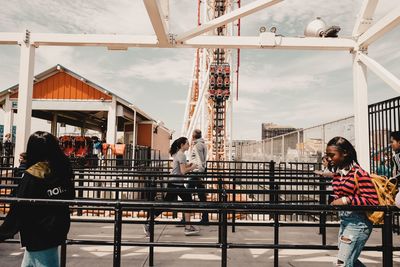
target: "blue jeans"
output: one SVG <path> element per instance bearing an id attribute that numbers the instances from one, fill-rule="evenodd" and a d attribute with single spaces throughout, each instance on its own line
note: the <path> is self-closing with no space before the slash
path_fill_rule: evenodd
<path id="1" fill-rule="evenodd" d="M 29 251 L 25 250 L 25 251 L 21 267 L 58 267 L 60 266 L 59 259 L 58 247 L 54 247 L 49 249 L 38 251 Z"/>
<path id="2" fill-rule="evenodd" d="M 338 255 L 336 266 L 357 267 L 366 266 L 360 262 L 358 258 L 370 235 L 372 231 L 373 226 L 366 216 L 364 212 L 344 211 L 339 212 L 341 222 L 340 220 L 340 225 L 338 246 L 339 250 Z"/>

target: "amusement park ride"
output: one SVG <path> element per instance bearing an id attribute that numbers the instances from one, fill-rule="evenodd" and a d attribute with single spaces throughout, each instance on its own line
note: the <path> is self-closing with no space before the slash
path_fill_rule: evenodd
<path id="1" fill-rule="evenodd" d="M 212 160 L 226 160 L 231 159 L 232 120 L 230 120 L 232 115 L 232 105 L 231 90 L 234 84 L 234 77 L 236 74 L 236 87 L 238 90 L 239 64 L 240 50 L 237 49 L 236 71 L 232 74 L 233 60 L 234 53 L 232 49 L 218 48 L 198 48 L 195 53 L 192 79 L 190 84 L 186 106 L 182 130 L 182 134 L 190 138 L 191 132 L 196 128 L 200 128 L 204 134 L 207 141 L 209 156 L 208 158 Z M 197 24 L 200 26 L 205 23 L 216 19 L 230 12 L 236 8 L 240 8 L 240 0 L 198 0 L 197 11 Z M 218 27 L 209 33 L 210 35 L 223 36 L 240 36 L 240 19 L 239 19 L 228 24 Z"/>
<path id="2" fill-rule="evenodd" d="M 178 34 L 171 33 L 169 29 L 169 0 L 143 0 L 146 9 L 155 34 L 147 35 L 38 33 L 30 32 L 0 32 L 0 45 L 8 45 L 19 46 L 20 56 L 18 110 L 15 154 L 23 152 L 30 134 L 32 107 L 32 95 L 34 74 L 35 52 L 41 46 L 82 46 L 105 47 L 110 50 L 126 50 L 130 48 L 192 48 L 196 49 L 192 80 L 188 96 L 182 134 L 190 136 L 193 130 L 198 127 L 203 130 L 208 140 L 211 155 L 210 159 L 228 159 L 225 151 L 227 140 L 231 139 L 232 100 L 231 93 L 238 69 L 236 64 L 236 71 L 232 73 L 233 65 L 232 49 L 275 49 L 302 50 L 333 50 L 350 52 L 352 57 L 355 128 L 355 146 L 359 156 L 359 161 L 365 169 L 369 169 L 369 146 L 364 144 L 369 144 L 368 111 L 368 91 L 367 70 L 374 73 L 393 89 L 400 92 L 400 80 L 368 55 L 368 47 L 400 24 L 400 4 L 377 21 L 372 20 L 379 0 L 364 0 L 354 25 L 352 36 L 347 37 L 327 38 L 334 35 L 338 28 L 325 29 L 316 35 L 308 35 L 297 37 L 288 37 L 265 31 L 255 36 L 239 36 L 239 19 L 285 1 L 281 0 L 255 0 L 240 6 L 239 0 L 198 0 L 198 26 Z M 303 1 L 305 9 L 308 1 Z"/>

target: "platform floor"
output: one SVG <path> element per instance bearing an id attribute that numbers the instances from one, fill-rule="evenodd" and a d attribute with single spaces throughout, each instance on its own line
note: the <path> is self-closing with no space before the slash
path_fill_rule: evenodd
<path id="1" fill-rule="evenodd" d="M 209 267 L 220 266 L 220 249 L 198 248 L 163 248 L 155 248 L 155 266 L 166 267 L 181 266 L 200 267 Z M 67 266 L 94 266 L 98 267 L 107 266 L 112 266 L 112 258 L 113 248 L 109 246 L 90 246 L 72 245 L 67 247 Z M 335 259 L 336 251 L 298 250 L 280 250 L 279 266 L 295 266 L 314 267 L 332 266 Z M 229 249 L 228 254 L 228 266 L 248 267 L 273 266 L 273 250 L 265 249 Z M 217 242 L 217 226 L 201 226 L 201 236 L 185 237 L 182 229 L 173 225 L 156 225 L 156 239 L 161 241 Z M 73 223 L 70 232 L 69 238 L 84 239 L 113 240 L 113 224 Z M 235 233 L 228 232 L 228 242 L 269 243 L 273 243 L 273 227 L 238 227 Z M 321 238 L 317 228 L 281 228 L 280 239 L 282 243 L 293 244 L 320 244 Z M 121 266 L 148 266 L 148 248 L 142 247 L 122 247 Z M 0 245 L 1 267 L 12 267 L 19 266 L 22 259 L 23 251 L 18 244 L 4 244 Z M 146 241 L 141 225 L 123 225 L 123 240 Z M 378 252 L 363 252 L 361 258 L 366 266 L 382 266 L 382 254 Z M 328 228 L 328 244 L 337 245 L 337 228 Z M 380 244 L 381 232 L 377 229 L 373 233 L 367 244 L 371 245 Z M 400 266 L 400 252 L 394 252 L 394 266 Z M 400 239 L 397 234 L 394 238 L 394 244 L 399 245 Z"/>

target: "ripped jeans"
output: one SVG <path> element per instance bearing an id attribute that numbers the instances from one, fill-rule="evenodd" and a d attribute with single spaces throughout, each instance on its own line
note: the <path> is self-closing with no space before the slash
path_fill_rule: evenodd
<path id="1" fill-rule="evenodd" d="M 339 212 L 340 220 L 340 225 L 338 245 L 339 250 L 337 259 L 336 266 L 356 267 L 360 267 L 365 266 L 358 258 L 370 235 L 372 231 L 373 226 L 366 216 L 364 212 L 344 211 Z"/>

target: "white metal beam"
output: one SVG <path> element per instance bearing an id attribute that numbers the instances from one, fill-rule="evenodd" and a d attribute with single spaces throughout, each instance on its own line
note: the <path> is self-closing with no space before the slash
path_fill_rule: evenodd
<path id="1" fill-rule="evenodd" d="M 399 6 L 387 15 L 381 19 L 364 33 L 359 37 L 358 42 L 359 46 L 362 47 L 366 47 L 389 31 L 396 27 L 400 22 L 400 6 Z"/>
<path id="2" fill-rule="evenodd" d="M 260 36 L 198 36 L 179 44 L 167 46 L 173 48 L 241 48 L 256 49 L 263 48 L 309 50 L 353 50 L 357 43 L 352 39 L 338 38 L 316 38 L 310 37 L 304 38 L 296 37 L 266 36 L 261 34 Z M 93 46 L 116 47 L 160 47 L 156 36 L 113 35 L 81 34 L 49 34 L 31 33 L 31 43 L 36 46 L 44 45 L 55 46 Z"/>
<path id="3" fill-rule="evenodd" d="M 14 112 L 12 108 L 12 103 L 10 99 L 9 98 L 9 94 L 7 94 L 5 98 L 5 104 L 3 105 L 4 115 L 4 121 L 3 136 L 8 133 L 12 133 L 12 130 L 14 122 Z M 0 140 L 1 143 L 4 140 Z"/>
<path id="4" fill-rule="evenodd" d="M 197 124 L 199 116 L 199 112 L 201 109 L 201 103 L 203 103 L 203 99 L 204 99 L 209 83 L 207 78 L 206 82 L 204 82 L 199 93 L 198 103 L 195 108 L 194 112 L 189 125 L 186 132 L 186 137 L 189 138 L 194 129 L 194 128 Z M 205 75 L 205 77 L 208 77 L 209 75 L 209 69 Z"/>
<path id="5" fill-rule="evenodd" d="M 263 9 L 283 1 L 284 0 L 257 0 L 240 8 L 205 23 L 198 27 L 188 31 L 180 35 L 178 35 L 177 40 L 178 43 L 192 38 L 201 34 L 209 31 L 226 24 L 233 21 L 251 14 Z"/>
<path id="6" fill-rule="evenodd" d="M 363 64 L 364 63 L 368 68 L 368 69 L 372 71 L 378 76 L 386 83 L 390 86 L 395 90 L 400 93 L 400 80 L 382 66 L 374 60 L 364 54 L 359 54 L 359 58 Z"/>
<path id="7" fill-rule="evenodd" d="M 31 43 L 37 46 L 43 45 L 56 46 L 91 46 L 118 47 L 157 47 L 158 45 L 157 37 L 155 36 L 116 35 L 83 34 L 61 34 L 31 33 Z"/>
<path id="8" fill-rule="evenodd" d="M 364 0 L 360 12 L 357 17 L 352 36 L 354 37 L 358 37 L 359 36 L 367 30 L 372 25 L 373 17 L 374 12 L 375 12 L 378 1 L 379 0 Z"/>
<path id="9" fill-rule="evenodd" d="M 157 36 L 160 46 L 166 46 L 169 44 L 168 37 L 168 26 L 166 22 L 166 18 L 160 5 L 159 0 L 144 0 L 144 4 L 146 8 L 151 22 L 155 33 Z"/>
<path id="10" fill-rule="evenodd" d="M 192 87 L 195 80 L 196 62 L 196 50 L 193 57 L 192 74 L 190 77 L 188 92 L 186 100 L 185 112 L 183 118 L 183 122 L 181 132 L 181 136 L 186 136 L 186 132 L 188 127 L 189 127 L 189 120 L 187 120 L 189 117 L 189 111 L 191 106 L 190 101 L 191 103 L 192 93 Z"/>
<path id="11" fill-rule="evenodd" d="M 186 41 L 182 44 L 176 44 L 177 47 L 208 48 L 241 48 L 254 49 L 265 48 L 282 49 L 305 50 L 353 50 L 357 43 L 352 39 L 338 38 L 317 38 L 309 37 L 305 38 L 293 37 L 269 37 L 267 41 L 261 36 L 198 36 Z"/>
<path id="12" fill-rule="evenodd" d="M 112 102 L 109 107 L 107 122 L 106 142 L 109 144 L 114 144 L 116 143 L 117 125 L 117 105 L 115 96 L 113 96 L 112 101 Z"/>
<path id="13" fill-rule="evenodd" d="M 2 32 L 0 32 L 0 44 L 7 45 L 16 45 L 20 43 L 23 39 L 24 37 L 24 33 L 3 32 Z"/>
<path id="14" fill-rule="evenodd" d="M 31 129 L 32 103 L 33 84 L 34 72 L 35 51 L 35 47 L 29 44 L 22 42 L 21 46 L 19 78 L 18 105 L 16 135 L 15 153 L 14 156 L 18 156 L 20 153 L 25 152 L 28 139 L 30 135 Z"/>
<path id="15" fill-rule="evenodd" d="M 70 101 L 56 100 L 38 100 L 34 99 L 32 102 L 32 110 L 40 110 L 63 111 L 108 111 L 111 103 L 110 101 L 89 101 L 85 100 L 79 101 L 74 101 L 68 100 Z"/>
<path id="16" fill-rule="evenodd" d="M 369 140 L 368 113 L 368 97 L 367 74 L 367 69 L 365 65 L 361 63 L 358 57 L 361 53 L 360 51 L 353 56 L 353 106 L 354 112 L 355 134 L 355 146 L 357 153 L 359 162 L 362 168 L 370 172 L 369 155 L 370 157 Z"/>

